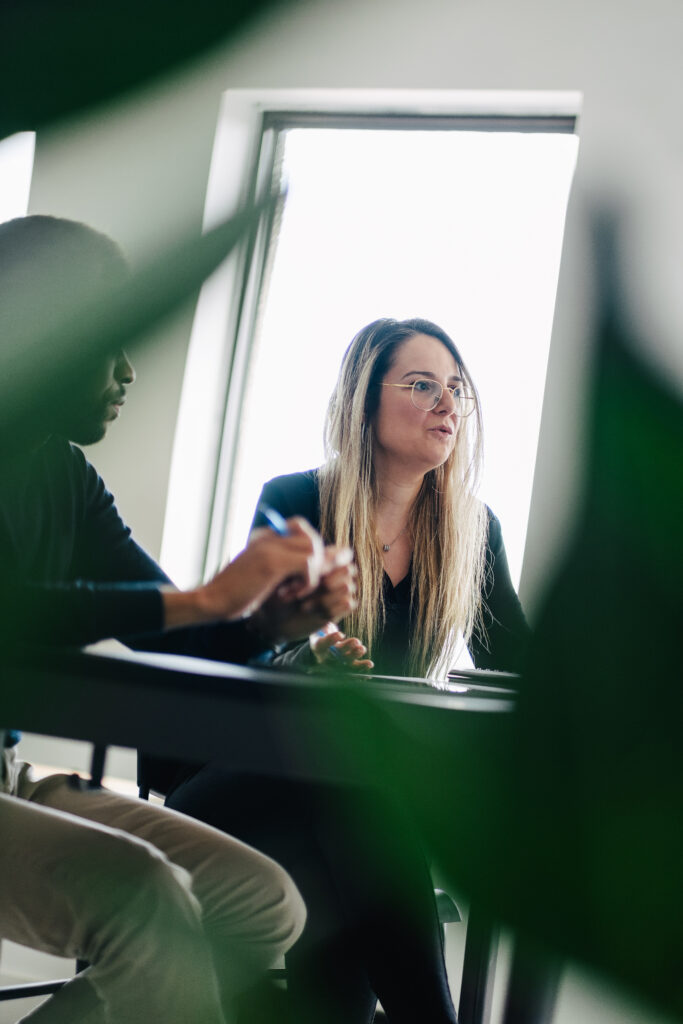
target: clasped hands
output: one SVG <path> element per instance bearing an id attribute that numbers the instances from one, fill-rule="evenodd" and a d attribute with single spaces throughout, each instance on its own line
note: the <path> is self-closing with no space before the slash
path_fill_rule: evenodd
<path id="1" fill-rule="evenodd" d="M 356 604 L 356 572 L 350 549 L 324 545 L 320 536 L 302 517 L 287 519 L 288 535 L 281 536 L 267 528 L 253 530 L 246 548 L 207 583 L 188 591 L 163 589 L 165 628 L 210 622 L 249 619 L 268 644 L 274 645 L 314 634 L 352 611 Z"/>

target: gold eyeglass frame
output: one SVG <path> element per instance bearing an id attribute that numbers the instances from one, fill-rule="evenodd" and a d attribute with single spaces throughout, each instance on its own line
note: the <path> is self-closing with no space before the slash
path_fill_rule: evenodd
<path id="1" fill-rule="evenodd" d="M 430 378 L 418 378 L 411 384 L 395 384 L 382 382 L 381 386 L 387 386 L 411 390 L 411 401 L 414 407 L 422 411 L 432 411 L 438 406 L 442 399 L 444 390 L 448 390 L 456 403 L 462 402 L 463 398 L 471 403 L 468 411 L 460 413 L 455 413 L 462 418 L 466 418 L 474 411 L 476 404 L 476 398 L 473 392 L 468 390 L 467 395 L 456 397 L 453 392 L 461 389 L 462 385 L 445 386 L 446 388 L 437 381 Z M 436 385 L 441 389 L 439 394 L 431 408 L 426 409 L 418 405 L 415 401 L 414 394 L 414 389 L 417 384 L 425 381 L 431 385 Z"/>

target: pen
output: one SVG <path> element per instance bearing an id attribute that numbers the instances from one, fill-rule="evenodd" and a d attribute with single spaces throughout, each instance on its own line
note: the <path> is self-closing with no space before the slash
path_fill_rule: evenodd
<path id="1" fill-rule="evenodd" d="M 257 513 L 263 516 L 275 533 L 281 536 L 289 536 L 289 531 L 285 519 L 278 511 L 260 502 L 257 508 Z"/>
<path id="2" fill-rule="evenodd" d="M 257 507 L 257 513 L 261 515 L 266 520 L 273 531 L 281 536 L 285 536 L 289 535 L 289 530 L 283 516 L 276 510 L 264 503 L 260 503 Z M 337 659 L 343 659 L 343 654 L 333 646 L 327 649 L 331 655 Z M 325 629 L 319 629 L 316 634 L 323 638 L 326 634 Z"/>

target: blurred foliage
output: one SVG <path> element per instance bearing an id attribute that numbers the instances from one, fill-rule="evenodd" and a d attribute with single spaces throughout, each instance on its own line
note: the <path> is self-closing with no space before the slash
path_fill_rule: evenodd
<path id="1" fill-rule="evenodd" d="M 0 324 L 14 324 L 11 331 L 5 329 L 0 357 L 0 431 L 4 432 L 32 416 L 32 410 L 56 393 L 61 395 L 65 403 L 82 401 L 82 396 L 74 384 L 84 363 L 128 345 L 185 302 L 249 231 L 255 230 L 261 216 L 274 207 L 278 197 L 270 197 L 244 208 L 228 221 L 199 237 L 182 240 L 161 255 L 153 258 L 123 284 L 104 282 L 98 287 L 72 289 L 72 296 L 64 295 L 58 307 L 41 300 L 48 289 L 31 282 L 32 294 L 17 293 L 3 300 Z"/>
<path id="2" fill-rule="evenodd" d="M 410 729 L 382 728 L 377 709 L 354 705 L 346 734 L 335 721 L 335 744 L 410 804 L 443 871 L 483 909 L 559 951 L 588 963 L 683 1019 L 682 927 L 683 785 L 680 592 L 683 575 L 682 412 L 680 398 L 634 354 L 613 293 L 600 325 L 594 406 L 592 461 L 583 515 L 541 616 L 518 713 L 513 717 L 464 714 L 454 723 L 444 714 L 411 706 Z M 218 43 L 272 5 L 272 0 L 243 0 L 233 3 L 197 0 L 191 5 L 155 0 L 94 4 L 85 0 L 5 0 L 0 10 L 0 136 L 46 125 L 137 88 Z M 143 268 L 123 290 L 92 297 L 58 324 L 32 324 L 0 358 L 1 429 L 6 430 L 56 373 L 65 373 L 83 351 L 104 351 L 144 332 L 190 294 L 255 223 L 257 208 L 199 239 L 180 241 L 175 249 Z"/>
<path id="3" fill-rule="evenodd" d="M 85 0 L 6 0 L 0 7 L 0 139 L 16 131 L 41 128 L 137 88 L 229 37 L 250 19 L 272 6 L 275 0 L 235 0 L 218 4 L 211 0 L 198 0 L 190 5 L 169 0 L 94 4 Z M 70 396 L 69 375 L 84 353 L 91 357 L 128 344 L 184 302 L 244 236 L 255 229 L 263 206 L 239 213 L 234 220 L 197 239 L 184 237 L 137 273 L 126 287 L 83 295 L 79 306 L 55 317 L 51 309 L 42 308 L 35 293 L 14 296 L 14 310 L 3 319 L 21 326 L 3 337 L 0 352 L 0 427 L 4 432 L 43 400 L 46 387 L 63 378 L 65 401 Z"/>
<path id="4" fill-rule="evenodd" d="M 641 359 L 621 315 L 618 290 L 607 297 L 599 338 L 598 363 L 593 401 L 592 454 L 584 512 L 558 578 L 550 590 L 538 627 L 511 757 L 515 766 L 514 818 L 516 839 L 508 904 L 518 920 L 569 953 L 609 973 L 683 1019 L 683 885 L 683 749 L 680 738 L 683 719 L 681 597 L 683 574 L 683 473 L 683 404 L 676 390 Z"/>
<path id="5" fill-rule="evenodd" d="M 0 107 L 0 138 L 21 130 L 36 130 L 52 122 L 117 97 L 171 71 L 207 49 L 225 41 L 249 21 L 284 0 L 195 0 L 191 4 L 176 0 L 98 0 L 4 0 L 0 6 L 0 93 L 4 99 Z"/>
<path id="6" fill-rule="evenodd" d="M 414 715 L 409 761 L 403 756 L 392 729 L 386 732 L 385 758 L 395 788 L 408 798 L 443 872 L 481 908 L 541 946 L 591 966 L 679 1019 L 683 1019 L 683 884 L 683 798 L 681 581 L 683 577 L 683 404 L 675 388 L 643 361 L 623 319 L 618 289 L 606 295 L 599 327 L 593 399 L 591 460 L 582 513 L 540 617 L 515 716 L 454 716 L 453 729 L 436 714 Z"/>
<path id="7" fill-rule="evenodd" d="M 615 250 L 602 239 L 597 267 L 602 307 L 598 318 L 591 402 L 590 455 L 582 511 L 540 613 L 515 714 L 450 712 L 417 704 L 391 707 L 367 694 L 366 704 L 334 720 L 347 730 L 341 745 L 358 769 L 410 808 L 442 877 L 493 920 L 507 925 L 533 949 L 579 962 L 673 1017 L 683 1020 L 683 745 L 680 738 L 683 719 L 681 596 L 683 573 L 683 404 L 677 388 L 641 359 L 642 343 L 630 336 L 622 290 L 615 280 Z M 387 834 L 384 845 L 400 856 L 401 837 Z"/>

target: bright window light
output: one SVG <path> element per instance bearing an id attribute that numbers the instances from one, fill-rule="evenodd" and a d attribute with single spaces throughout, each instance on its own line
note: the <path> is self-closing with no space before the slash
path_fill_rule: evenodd
<path id="1" fill-rule="evenodd" d="M 35 147 L 35 132 L 21 132 L 8 137 L 0 142 L 0 222 L 27 215 Z"/>
<path id="2" fill-rule="evenodd" d="M 526 532 L 566 209 L 577 153 L 578 137 L 568 133 L 294 128 L 286 133 L 283 167 L 288 193 L 253 347 L 238 438 L 236 472 L 231 492 L 224 556 L 232 556 L 244 545 L 260 489 L 271 476 L 318 466 L 323 460 L 322 434 L 325 410 L 344 351 L 359 328 L 379 317 L 426 317 L 443 327 L 459 346 L 481 394 L 485 433 L 485 473 L 480 494 L 501 519 L 513 580 L 519 582 Z"/>

